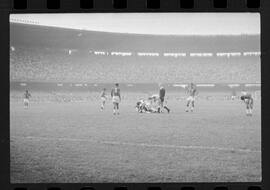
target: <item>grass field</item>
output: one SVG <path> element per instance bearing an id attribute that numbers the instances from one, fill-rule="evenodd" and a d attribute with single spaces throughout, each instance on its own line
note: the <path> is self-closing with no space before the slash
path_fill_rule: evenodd
<path id="1" fill-rule="evenodd" d="M 22 103 L 15 101 L 10 103 L 11 161 L 11 183 L 39 183 L 44 182 L 49 183 L 54 182 L 58 183 L 121 182 L 244 182 L 250 181 L 256 182 L 261 180 L 261 118 L 260 103 L 255 101 L 253 117 L 245 116 L 245 108 L 242 102 L 238 100 L 197 100 L 195 112 L 191 113 L 185 113 L 185 102 L 173 100 L 168 102 L 172 113 L 152 114 L 141 114 L 136 112 L 134 108 L 134 101 L 126 100 L 121 103 L 121 115 L 113 116 L 111 102 L 107 102 L 106 108 L 103 112 L 99 110 L 99 102 L 94 101 L 61 103 L 45 103 L 33 102 L 28 110 L 24 109 Z"/>

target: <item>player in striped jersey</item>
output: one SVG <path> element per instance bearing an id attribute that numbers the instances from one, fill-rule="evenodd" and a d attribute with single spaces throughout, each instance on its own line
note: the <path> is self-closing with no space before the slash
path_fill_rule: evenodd
<path id="1" fill-rule="evenodd" d="M 121 102 L 121 98 L 119 85 L 120 84 L 116 83 L 114 88 L 111 90 L 111 94 L 113 106 L 113 113 L 114 115 L 117 114 L 119 115 L 120 114 L 119 111 L 119 103 Z"/>

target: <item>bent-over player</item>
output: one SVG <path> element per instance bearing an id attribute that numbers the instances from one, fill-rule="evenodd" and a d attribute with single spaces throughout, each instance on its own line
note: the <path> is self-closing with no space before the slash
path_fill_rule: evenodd
<path id="1" fill-rule="evenodd" d="M 186 112 L 188 112 L 190 110 L 192 112 L 193 112 L 195 105 L 195 97 L 198 93 L 196 87 L 192 82 L 188 87 L 187 89 L 188 99 L 187 97 L 187 102 L 186 106 L 187 106 Z"/>
<path id="2" fill-rule="evenodd" d="M 117 112 L 118 116 L 120 114 L 119 111 L 119 104 L 121 100 L 120 90 L 119 85 L 120 84 L 116 83 L 114 88 L 111 90 L 111 94 L 113 106 L 113 112 L 114 116 Z"/>
<path id="3" fill-rule="evenodd" d="M 24 94 L 24 101 L 23 99 L 24 104 L 24 108 L 28 108 L 29 106 L 29 99 L 31 96 L 31 95 L 28 91 L 27 89 Z"/>
<path id="4" fill-rule="evenodd" d="M 244 92 L 242 96 L 241 95 L 240 99 L 245 102 L 246 106 L 246 115 L 248 116 L 252 116 L 253 104 L 254 101 L 253 100 L 251 93 L 248 93 Z"/>

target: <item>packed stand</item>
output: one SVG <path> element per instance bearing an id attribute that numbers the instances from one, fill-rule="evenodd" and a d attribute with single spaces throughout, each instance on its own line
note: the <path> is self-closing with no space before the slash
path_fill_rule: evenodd
<path id="1" fill-rule="evenodd" d="M 68 50 L 47 48 L 35 48 L 15 47 L 10 52 L 10 81 L 27 82 L 75 82 L 98 83 L 111 83 L 116 81 L 122 83 L 151 83 L 155 82 L 172 83 L 184 83 L 192 81 L 196 83 L 260 83 L 260 57 L 237 57 L 233 58 L 213 57 L 208 58 L 204 57 L 191 58 L 191 57 L 176 58 L 170 57 L 141 57 L 134 55 L 125 57 L 105 55 L 95 55 L 86 50 L 76 51 L 69 54 Z"/>

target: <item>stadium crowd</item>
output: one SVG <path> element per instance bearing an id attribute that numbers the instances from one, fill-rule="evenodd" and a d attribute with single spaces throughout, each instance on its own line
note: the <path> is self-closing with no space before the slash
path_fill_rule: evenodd
<path id="1" fill-rule="evenodd" d="M 243 57 L 245 56 L 227 58 L 225 57 L 184 57 L 178 58 L 158 56 L 160 57 L 150 57 L 128 56 L 124 57 L 118 56 L 96 55 L 89 53 L 89 51 L 83 50 L 70 53 L 66 50 L 62 49 L 54 49 L 44 47 L 40 48 L 17 46 L 10 51 L 10 81 L 27 82 L 87 82 L 104 83 L 117 81 L 123 83 L 135 83 L 164 82 L 168 83 L 183 82 L 188 82 L 192 81 L 196 83 L 260 83 L 260 58 L 256 56 Z"/>

